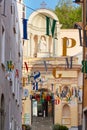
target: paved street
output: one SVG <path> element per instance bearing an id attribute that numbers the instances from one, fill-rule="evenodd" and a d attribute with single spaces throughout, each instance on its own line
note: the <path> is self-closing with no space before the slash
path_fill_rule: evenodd
<path id="1" fill-rule="evenodd" d="M 52 118 L 48 117 L 43 118 L 45 117 L 33 117 L 32 128 L 32 130 L 52 130 L 53 122 Z"/>

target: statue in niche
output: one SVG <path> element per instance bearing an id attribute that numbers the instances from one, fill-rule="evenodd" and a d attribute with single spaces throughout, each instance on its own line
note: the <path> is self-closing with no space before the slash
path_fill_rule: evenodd
<path id="1" fill-rule="evenodd" d="M 46 37 L 45 36 L 41 36 L 39 46 L 39 52 L 47 52 L 47 48 Z"/>

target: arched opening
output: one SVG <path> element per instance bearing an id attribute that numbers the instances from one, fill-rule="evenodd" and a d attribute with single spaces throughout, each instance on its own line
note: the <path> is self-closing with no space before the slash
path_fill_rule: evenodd
<path id="1" fill-rule="evenodd" d="M 34 119 L 39 120 L 41 117 L 41 120 L 43 116 L 44 118 L 44 120 L 42 121 L 50 119 L 51 123 L 53 123 L 54 117 L 54 103 L 52 99 L 53 99 L 53 94 L 49 89 L 45 88 L 42 88 L 38 89 L 38 90 L 34 95 L 33 94 L 31 100 L 32 104 L 31 108 L 32 112 L 32 121 L 33 123 Z"/>
<path id="2" fill-rule="evenodd" d="M 1 120 L 1 130 L 4 130 L 5 116 L 5 105 L 4 101 L 5 103 L 4 99 L 4 95 L 2 93 L 1 100 L 1 108 L 0 112 Z"/>
<path id="3" fill-rule="evenodd" d="M 66 103 L 63 107 L 62 112 L 62 124 L 67 126 L 70 127 L 71 117 L 70 119 L 71 113 L 70 112 L 70 108 Z"/>
<path id="4" fill-rule="evenodd" d="M 33 105 L 32 108 L 35 109 L 31 112 L 33 112 L 32 115 L 35 116 L 51 117 L 53 117 L 53 100 L 52 102 L 53 95 L 52 94 L 48 89 L 44 88 L 42 88 L 38 89 L 38 90 L 36 93 L 35 92 L 33 96 L 32 94 L 32 101 Z M 38 110 L 35 110 L 36 108 Z"/>

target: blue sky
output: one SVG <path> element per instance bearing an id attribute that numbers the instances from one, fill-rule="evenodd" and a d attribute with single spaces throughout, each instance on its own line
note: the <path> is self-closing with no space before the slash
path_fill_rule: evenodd
<path id="1" fill-rule="evenodd" d="M 50 9 L 54 9 L 57 4 L 59 0 L 24 0 L 24 4 L 28 7 L 25 8 L 27 9 L 26 14 L 26 18 L 28 18 L 33 11 L 38 9 L 41 8 L 41 3 L 44 1 L 46 4 L 46 8 Z M 74 0 L 73 0 L 71 1 L 76 1 Z M 74 5 L 76 5 L 75 3 Z M 30 10 L 30 8 L 31 8 L 31 9 Z"/>
<path id="2" fill-rule="evenodd" d="M 37 9 L 41 8 L 41 3 L 44 1 L 46 4 L 46 8 L 53 9 L 54 9 L 58 2 L 58 0 L 24 0 L 25 5 L 26 5 L 31 8 L 32 8 L 32 9 L 27 8 L 27 12 L 26 16 L 28 19 L 29 15 L 34 11 L 31 9 L 38 10 Z"/>

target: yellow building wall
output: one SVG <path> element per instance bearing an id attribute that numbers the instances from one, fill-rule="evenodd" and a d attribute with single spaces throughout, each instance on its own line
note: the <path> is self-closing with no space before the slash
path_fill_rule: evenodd
<path id="1" fill-rule="evenodd" d="M 63 115 L 62 111 L 62 107 L 67 104 L 67 102 L 65 103 L 60 103 L 59 105 L 55 105 L 55 109 L 54 110 L 55 114 L 53 115 L 55 115 L 54 119 L 54 123 L 64 124 L 65 125 L 70 128 L 70 127 L 75 126 L 75 127 L 78 126 L 78 108 L 77 101 L 75 102 L 71 103 L 73 104 L 68 104 L 70 109 L 70 117 L 67 117 L 63 118 L 62 113 Z"/>

